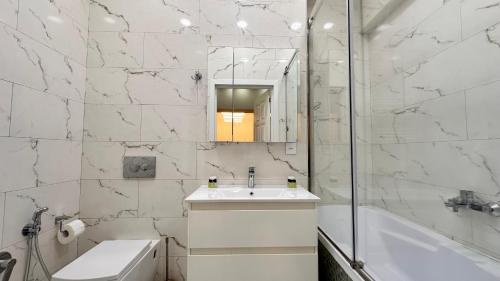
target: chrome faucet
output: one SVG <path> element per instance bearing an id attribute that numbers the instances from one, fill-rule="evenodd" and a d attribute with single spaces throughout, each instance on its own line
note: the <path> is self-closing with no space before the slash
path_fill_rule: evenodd
<path id="1" fill-rule="evenodd" d="M 463 208 L 483 212 L 496 217 L 500 217 L 500 202 L 492 202 L 484 203 L 484 201 L 480 199 L 475 195 L 473 191 L 465 190 L 460 190 L 460 196 L 449 199 L 444 203 L 446 207 L 452 208 L 453 212 L 458 212 L 459 208 Z"/>
<path id="2" fill-rule="evenodd" d="M 248 182 L 248 187 L 250 188 L 254 188 L 255 186 L 255 167 L 249 167 Z"/>

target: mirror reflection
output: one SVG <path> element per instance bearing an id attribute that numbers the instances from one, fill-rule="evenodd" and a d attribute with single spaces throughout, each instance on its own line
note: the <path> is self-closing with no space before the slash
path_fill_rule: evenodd
<path id="1" fill-rule="evenodd" d="M 297 127 L 299 76 L 299 68 L 298 51 L 294 49 L 233 48 L 229 47 L 214 47 L 209 49 L 208 67 L 209 81 L 208 123 L 210 141 L 231 142 L 297 142 Z"/>

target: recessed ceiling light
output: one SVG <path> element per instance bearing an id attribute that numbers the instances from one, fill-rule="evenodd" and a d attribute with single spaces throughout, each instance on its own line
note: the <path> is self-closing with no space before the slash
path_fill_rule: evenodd
<path id="1" fill-rule="evenodd" d="M 104 17 L 104 21 L 111 24 L 115 24 L 116 22 L 116 20 L 110 17 Z"/>
<path id="2" fill-rule="evenodd" d="M 180 22 L 183 26 L 188 27 L 192 25 L 191 21 L 189 19 L 183 18 L 179 20 L 181 21 Z"/>
<path id="3" fill-rule="evenodd" d="M 335 23 L 330 22 L 326 22 L 323 26 L 324 31 L 325 30 L 329 30 L 333 28 L 334 24 Z"/>
<path id="4" fill-rule="evenodd" d="M 297 30 L 301 29 L 302 25 L 300 22 L 293 22 L 290 26 L 291 29 L 297 31 Z"/>
<path id="5" fill-rule="evenodd" d="M 239 20 L 237 23 L 237 26 L 242 29 L 245 29 L 248 25 L 248 23 L 247 22 L 243 20 Z"/>

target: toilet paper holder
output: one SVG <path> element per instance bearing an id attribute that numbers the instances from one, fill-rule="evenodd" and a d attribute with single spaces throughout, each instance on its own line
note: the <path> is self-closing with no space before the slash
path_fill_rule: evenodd
<path id="1" fill-rule="evenodd" d="M 59 232 L 62 232 L 63 221 L 68 220 L 72 218 L 71 216 L 63 215 L 60 216 L 56 216 L 55 219 L 55 224 L 58 225 L 59 225 Z"/>

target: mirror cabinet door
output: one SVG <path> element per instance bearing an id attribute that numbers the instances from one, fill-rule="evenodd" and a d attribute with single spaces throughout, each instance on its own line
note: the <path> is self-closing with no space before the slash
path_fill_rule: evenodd
<path id="1" fill-rule="evenodd" d="M 208 115 L 209 141 L 236 142 L 296 142 L 297 128 L 298 75 L 299 69 L 297 50 L 293 49 L 234 48 L 228 47 L 211 47 L 208 52 L 209 98 L 207 111 Z"/>

